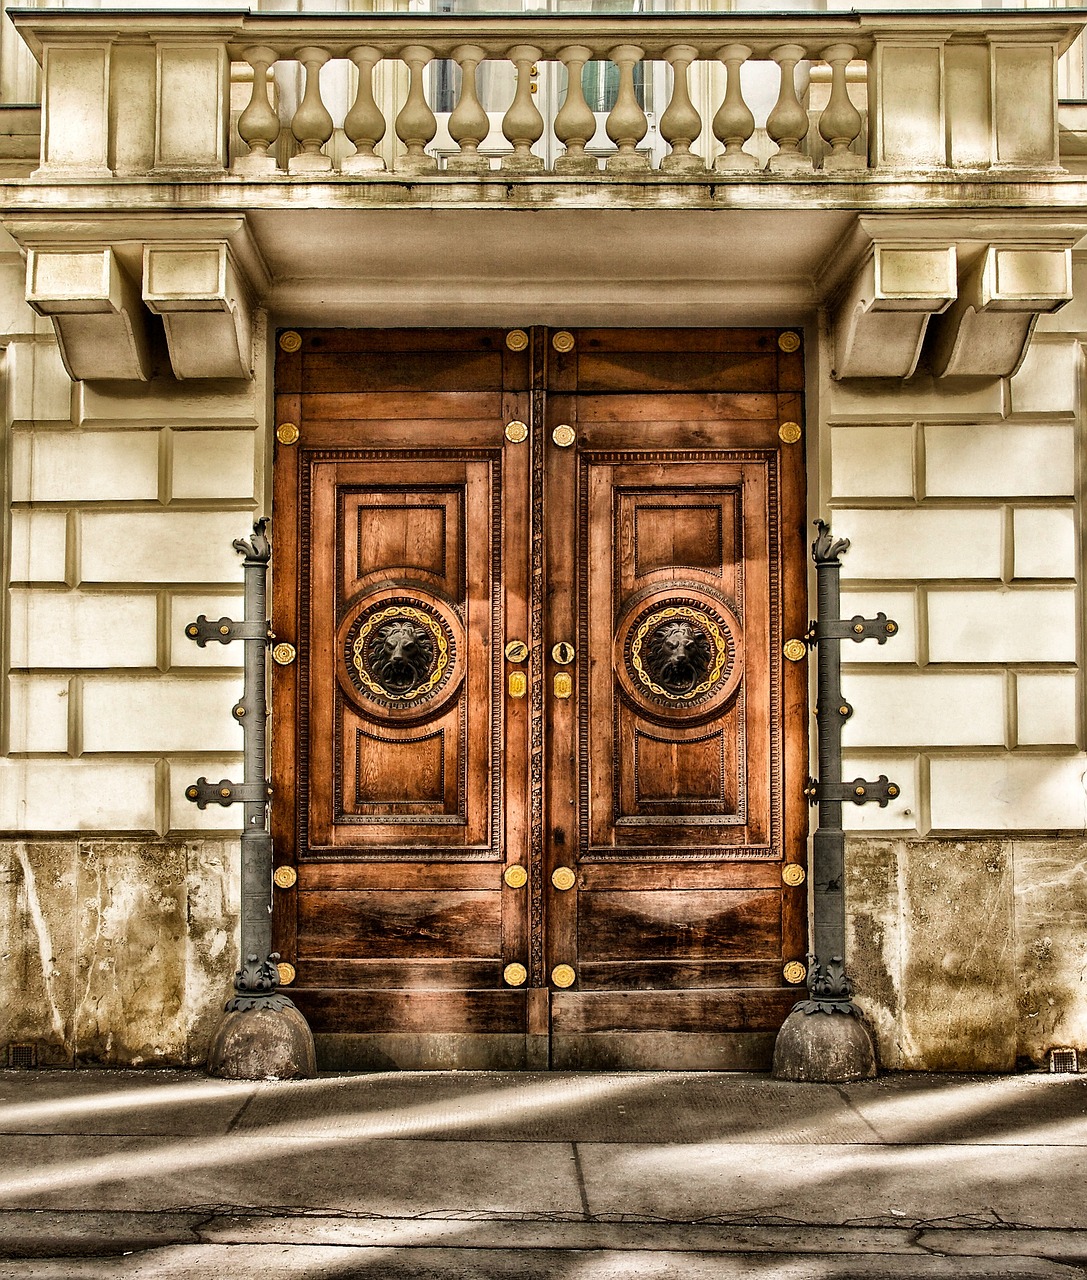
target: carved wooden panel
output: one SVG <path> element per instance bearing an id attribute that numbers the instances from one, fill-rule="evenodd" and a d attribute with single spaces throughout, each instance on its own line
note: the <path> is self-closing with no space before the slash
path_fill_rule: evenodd
<path id="1" fill-rule="evenodd" d="M 326 856 L 338 848 L 351 848 L 354 856 L 454 856 L 497 857 L 500 723 L 500 609 L 495 606 L 500 585 L 501 465 L 497 456 L 457 461 L 452 451 L 421 448 L 411 455 L 349 459 L 314 455 L 303 492 L 313 522 L 303 538 L 310 638 L 304 659 L 311 719 L 301 761 L 309 786 L 305 808 L 308 856 Z"/>
<path id="2" fill-rule="evenodd" d="M 623 856 L 625 848 L 673 856 L 696 850 L 698 859 L 768 853 L 775 840 L 770 774 L 781 755 L 780 697 L 769 676 L 779 659 L 773 648 L 774 619 L 780 607 L 778 582 L 770 576 L 776 520 L 776 456 L 701 450 L 694 463 L 689 453 L 654 451 L 650 465 L 639 450 L 584 456 L 580 480 L 582 543 L 581 642 L 591 664 L 582 691 L 580 722 L 588 749 L 582 758 L 582 858 Z"/>

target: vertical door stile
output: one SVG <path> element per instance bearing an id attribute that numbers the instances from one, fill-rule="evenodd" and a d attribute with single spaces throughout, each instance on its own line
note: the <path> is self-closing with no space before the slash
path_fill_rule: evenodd
<path id="1" fill-rule="evenodd" d="M 523 437 L 518 423 L 528 425 L 531 415 L 530 360 L 528 351 L 513 351 L 506 347 L 503 352 L 502 417 L 505 440 L 502 456 L 502 610 L 503 680 L 499 695 L 505 707 L 503 748 L 498 757 L 502 762 L 503 869 L 507 875 L 503 890 L 502 934 L 503 974 L 511 964 L 528 969 L 530 944 L 528 903 L 531 897 L 531 826 L 528 803 L 530 766 L 529 749 L 531 711 L 531 659 L 520 659 L 510 647 L 518 641 L 527 646 L 531 632 L 531 576 L 529 571 L 532 531 L 527 506 L 531 467 L 531 440 Z M 522 867 L 528 879 L 521 884 L 517 869 Z"/>
<path id="2" fill-rule="evenodd" d="M 530 527 L 531 555 L 529 578 L 530 606 L 531 721 L 530 742 L 531 766 L 528 802 L 531 833 L 531 891 L 528 926 L 530 935 L 530 986 L 535 991 L 547 992 L 544 947 L 545 913 L 545 824 L 546 764 L 545 720 L 546 695 L 545 630 L 547 548 L 545 544 L 545 452 L 544 443 L 546 398 L 545 379 L 546 363 L 544 351 L 545 331 L 535 326 L 530 335 L 531 364 L 530 368 L 531 404 L 530 414 L 531 484 L 526 520 Z M 535 1005 L 535 1012 L 543 1015 L 543 1034 L 550 1036 L 549 1003 L 546 995 Z"/>
<path id="3" fill-rule="evenodd" d="M 276 866 L 289 865 L 297 871 L 297 827 L 299 807 L 295 726 L 298 722 L 300 665 L 298 661 L 299 583 L 300 558 L 297 496 L 303 455 L 298 433 L 301 422 L 301 351 L 291 341 L 277 344 L 273 434 L 273 503 L 271 579 L 271 627 L 276 639 L 294 647 L 296 658 L 292 664 L 271 667 L 271 777 L 274 789 L 271 810 L 271 831 Z M 273 937 L 283 959 L 295 966 L 297 959 L 297 919 L 294 896 L 273 893 Z"/>
<path id="4" fill-rule="evenodd" d="M 563 350 L 553 342 L 553 331 L 548 331 L 544 354 L 547 364 L 547 405 L 541 444 L 546 460 L 545 523 L 547 530 L 545 660 L 544 692 L 548 725 L 546 839 L 544 891 L 547 908 L 547 972 L 545 980 L 559 989 L 577 979 L 577 890 L 552 877 L 561 872 L 577 871 L 579 843 L 578 778 L 581 691 L 588 672 L 579 646 L 576 575 L 578 527 L 576 493 L 578 460 L 576 387 L 578 349 Z M 573 649 L 572 655 L 561 653 L 560 645 Z"/>

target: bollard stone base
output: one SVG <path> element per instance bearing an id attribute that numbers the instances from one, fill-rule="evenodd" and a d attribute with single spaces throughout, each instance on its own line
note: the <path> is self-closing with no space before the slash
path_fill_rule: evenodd
<path id="1" fill-rule="evenodd" d="M 303 1015 L 292 1004 L 284 1008 L 258 1008 L 228 1011 L 221 1018 L 209 1046 L 207 1069 L 209 1075 L 223 1078 L 255 1080 L 314 1078 L 317 1073 L 313 1036 Z"/>
<path id="2" fill-rule="evenodd" d="M 777 1036 L 772 1067 L 773 1079 L 817 1083 L 839 1083 L 874 1078 L 877 1074 L 876 1050 L 870 1031 L 861 1018 L 840 1013 L 806 1012 L 794 1009 L 785 1020 Z"/>

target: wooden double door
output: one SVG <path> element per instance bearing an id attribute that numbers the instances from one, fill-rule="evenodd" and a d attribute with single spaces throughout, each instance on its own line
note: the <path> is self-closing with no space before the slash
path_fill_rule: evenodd
<path id="1" fill-rule="evenodd" d="M 327 1067 L 764 1068 L 777 1028 L 802 991 L 805 915 L 804 863 L 807 711 L 805 664 L 786 661 L 782 644 L 806 628 L 802 365 L 797 334 L 775 330 L 312 330 L 278 336 L 272 628 L 298 655 L 273 673 L 275 933 L 293 998 L 310 1021 Z"/>

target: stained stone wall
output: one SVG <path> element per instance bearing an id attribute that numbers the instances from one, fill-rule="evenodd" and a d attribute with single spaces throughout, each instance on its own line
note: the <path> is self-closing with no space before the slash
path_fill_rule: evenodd
<path id="1" fill-rule="evenodd" d="M 876 1031 L 882 1065 L 891 1069 L 962 1070 L 1012 1070 L 1016 1065 L 1041 1064 L 1051 1046 L 1087 1047 L 1087 839 L 885 839 L 853 836 L 847 845 L 850 944 L 859 1002 Z"/>
<path id="2" fill-rule="evenodd" d="M 235 964 L 237 846 L 226 839 L 114 839 L 34 839 L 0 842 L 0 917 L 6 938 L 0 1004 L 0 1045 L 33 1044 L 39 1065 L 98 1063 L 143 1066 L 201 1063 Z"/>
<path id="3" fill-rule="evenodd" d="M 230 541 L 247 534 L 264 502 L 266 394 L 262 335 L 258 335 L 258 375 L 253 382 L 179 382 L 167 375 L 145 383 L 72 383 L 62 365 L 50 323 L 23 303 L 25 266 L 12 241 L 0 238 L 0 357 L 5 415 L 1 458 L 5 501 L 4 695 L 0 708 L 0 940 L 0 1067 L 9 1044 L 33 1044 L 44 1062 L 178 1063 L 202 1061 L 213 1017 L 229 992 L 236 957 L 238 811 L 213 807 L 202 814 L 183 797 L 184 786 L 202 774 L 214 779 L 240 775 L 241 731 L 230 712 L 241 690 L 240 646 L 196 648 L 181 630 L 197 614 L 241 616 L 241 562 Z"/>
<path id="4" fill-rule="evenodd" d="M 843 644 L 843 690 L 856 712 L 844 728 L 845 777 L 889 775 L 903 790 L 887 808 L 846 806 L 851 966 L 885 1066 L 904 1069 L 1007 1070 L 1026 1062 L 1040 1064 L 1053 1046 L 1087 1050 L 1087 761 L 1084 749 L 1082 598 L 1083 350 L 1087 329 L 1087 260 L 1075 254 L 1075 300 L 1054 316 L 1042 317 L 1022 368 L 1008 380 L 935 382 L 922 373 L 904 384 L 821 380 L 819 486 L 836 535 L 852 539 L 842 570 L 844 616 L 882 609 L 901 624 L 900 635 L 883 646 Z"/>

